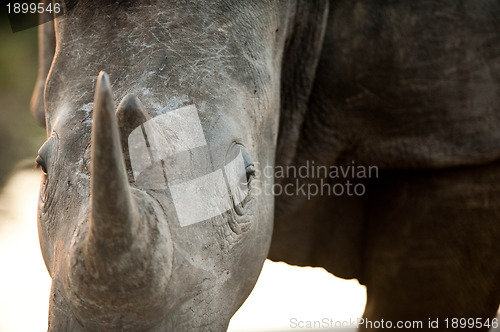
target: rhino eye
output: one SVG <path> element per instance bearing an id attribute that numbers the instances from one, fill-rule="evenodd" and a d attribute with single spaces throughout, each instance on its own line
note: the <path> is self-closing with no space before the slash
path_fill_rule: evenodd
<path id="1" fill-rule="evenodd" d="M 39 155 L 38 155 L 35 161 L 36 167 L 37 168 L 41 168 L 42 172 L 46 175 L 47 173 L 47 168 L 45 160 Z"/>
<path id="2" fill-rule="evenodd" d="M 247 182 L 248 183 L 254 178 L 256 177 L 256 171 L 254 163 L 252 159 L 246 150 L 247 149 L 242 148 L 241 151 L 245 165 L 246 176 Z"/>
<path id="3" fill-rule="evenodd" d="M 246 166 L 246 174 L 247 182 L 250 182 L 250 180 L 256 177 L 256 173 L 255 166 L 253 164 L 249 164 L 251 165 Z"/>
<path id="4" fill-rule="evenodd" d="M 41 168 L 42 171 L 46 176 L 52 163 L 52 159 L 51 157 L 55 151 L 53 151 L 57 148 L 58 136 L 54 131 L 51 136 L 47 140 L 41 147 L 38 152 L 38 155 L 35 161 L 36 165 L 36 168 Z"/>

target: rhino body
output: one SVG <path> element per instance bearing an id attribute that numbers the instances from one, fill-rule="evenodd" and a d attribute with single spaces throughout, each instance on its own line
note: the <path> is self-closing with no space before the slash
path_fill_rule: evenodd
<path id="1" fill-rule="evenodd" d="M 356 278 L 368 288 L 368 301 L 364 317 L 371 320 L 422 320 L 460 317 L 492 319 L 500 302 L 500 165 L 500 114 L 497 101 L 500 94 L 500 32 L 500 4 L 494 1 L 322 1 L 104 1 L 61 1 L 67 13 L 40 26 L 40 72 L 32 103 L 32 115 L 47 128 L 47 138 L 36 161 L 45 171 L 40 192 L 38 223 L 41 249 L 52 280 L 49 316 L 49 331 L 223 331 L 253 288 L 266 257 L 299 265 L 321 266 L 342 278 Z M 348 185 L 358 192 L 328 195 L 271 195 L 261 188 L 292 186 L 296 178 L 272 176 L 278 167 L 310 167 L 312 161 L 316 167 L 375 167 L 377 172 L 368 176 L 348 171 L 341 177 L 301 177 L 300 185 Z"/>

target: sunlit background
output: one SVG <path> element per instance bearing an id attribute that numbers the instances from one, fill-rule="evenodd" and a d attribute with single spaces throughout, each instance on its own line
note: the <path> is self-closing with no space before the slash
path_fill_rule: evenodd
<path id="1" fill-rule="evenodd" d="M 29 103 L 37 72 L 37 28 L 12 33 L 6 16 L 0 9 L 0 78 L 0 305 L 0 332 L 28 332 L 46 331 L 50 286 L 50 279 L 41 257 L 36 226 L 36 206 L 41 173 L 33 169 L 36 152 L 45 139 L 45 130 L 36 126 L 29 113 Z M 355 281 L 347 281 L 336 278 L 321 268 L 301 268 L 267 261 L 260 278 L 252 294 L 231 321 L 229 331 L 286 331 L 291 329 L 291 320 L 311 321 L 325 318 L 339 320 L 355 319 L 362 315 L 366 294 L 365 289 Z"/>

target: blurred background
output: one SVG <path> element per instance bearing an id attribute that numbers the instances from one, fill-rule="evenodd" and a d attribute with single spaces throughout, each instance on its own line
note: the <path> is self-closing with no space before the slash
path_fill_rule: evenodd
<path id="1" fill-rule="evenodd" d="M 35 159 L 38 148 L 45 139 L 45 130 L 37 126 L 31 118 L 29 111 L 29 103 L 37 72 L 37 29 L 33 28 L 18 32 L 13 34 L 8 19 L 4 11 L 0 9 L 0 141 L 0 185 L 4 184 L 16 164 L 27 158 Z M 26 20 L 32 19 L 26 16 Z"/>
<path id="2" fill-rule="evenodd" d="M 50 280 L 41 255 L 38 240 L 36 221 L 36 209 L 41 172 L 34 169 L 34 161 L 39 148 L 45 140 L 45 130 L 34 123 L 29 112 L 29 104 L 37 73 L 37 28 L 32 28 L 13 33 L 6 13 L 0 10 L 0 196 L 0 332 L 46 331 Z M 322 269 L 293 267 L 286 264 L 267 261 L 253 293 L 231 321 L 230 331 L 273 331 L 302 330 L 291 325 L 292 318 L 302 322 L 326 319 L 343 320 L 355 319 L 361 316 L 364 307 L 366 295 L 365 289 L 355 281 L 347 281 L 336 278 Z M 35 22 L 20 22 L 30 26 Z"/>

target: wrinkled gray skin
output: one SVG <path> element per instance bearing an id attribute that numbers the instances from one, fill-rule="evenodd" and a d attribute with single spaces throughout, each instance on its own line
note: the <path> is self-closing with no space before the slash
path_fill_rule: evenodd
<path id="1" fill-rule="evenodd" d="M 149 331 L 225 330 L 231 317 L 252 290 L 268 252 L 272 233 L 274 208 L 273 197 L 253 194 L 256 181 L 250 181 L 250 194 L 242 204 L 219 216 L 185 227 L 179 225 L 169 191 L 139 188 L 130 178 L 125 142 L 130 131 L 143 121 L 187 105 L 196 104 L 206 140 L 210 148 L 213 170 L 222 168 L 235 143 L 243 147 L 256 165 L 274 165 L 280 110 L 281 67 L 285 50 L 298 64 L 290 63 L 287 71 L 316 66 L 318 50 L 313 48 L 310 55 L 299 56 L 299 45 L 289 46 L 293 34 L 298 38 L 306 34 L 321 40 L 326 3 L 299 3 L 292 1 L 128 1 L 124 2 L 80 1 L 72 10 L 54 21 L 56 43 L 55 54 L 51 58 L 50 45 L 54 43 L 50 24 L 41 25 L 41 76 L 50 67 L 42 92 L 38 91 L 33 98 L 34 117 L 46 123 L 48 140 L 40 150 L 38 160 L 46 172 L 40 194 L 38 225 L 43 257 L 52 278 L 49 319 L 49 331 Z M 318 28 L 306 30 L 301 24 L 309 15 Z M 309 39 L 295 41 L 305 47 Z M 303 77 L 305 89 L 312 84 Z M 96 77 L 102 69 L 107 73 Z"/>
<path id="2" fill-rule="evenodd" d="M 53 281 L 50 301 L 49 324 L 50 331 L 225 331 L 230 318 L 249 295 L 266 257 L 300 265 L 322 266 L 342 278 L 358 278 L 368 288 L 367 318 L 390 320 L 466 317 L 493 318 L 500 298 L 500 207 L 500 113 L 498 109 L 500 57 L 500 5 L 495 1 L 431 1 L 424 2 L 402 1 L 140 1 L 116 2 L 80 1 L 73 10 L 40 28 L 40 73 L 31 108 L 36 119 L 47 126 L 48 140 L 39 153 L 45 174 L 40 195 L 38 223 L 42 252 Z M 365 164 L 380 167 L 380 178 L 363 181 L 368 191 L 363 197 L 297 197 L 253 195 L 256 184 L 271 184 L 274 179 L 264 177 L 250 183 L 250 198 L 223 215 L 186 227 L 179 227 L 169 192 L 139 188 L 132 179 L 125 138 L 139 123 L 191 103 L 196 105 L 213 158 L 213 168 L 221 168 L 234 143 L 242 145 L 259 169 L 267 165 L 302 165 L 312 159 L 319 165 Z"/>

